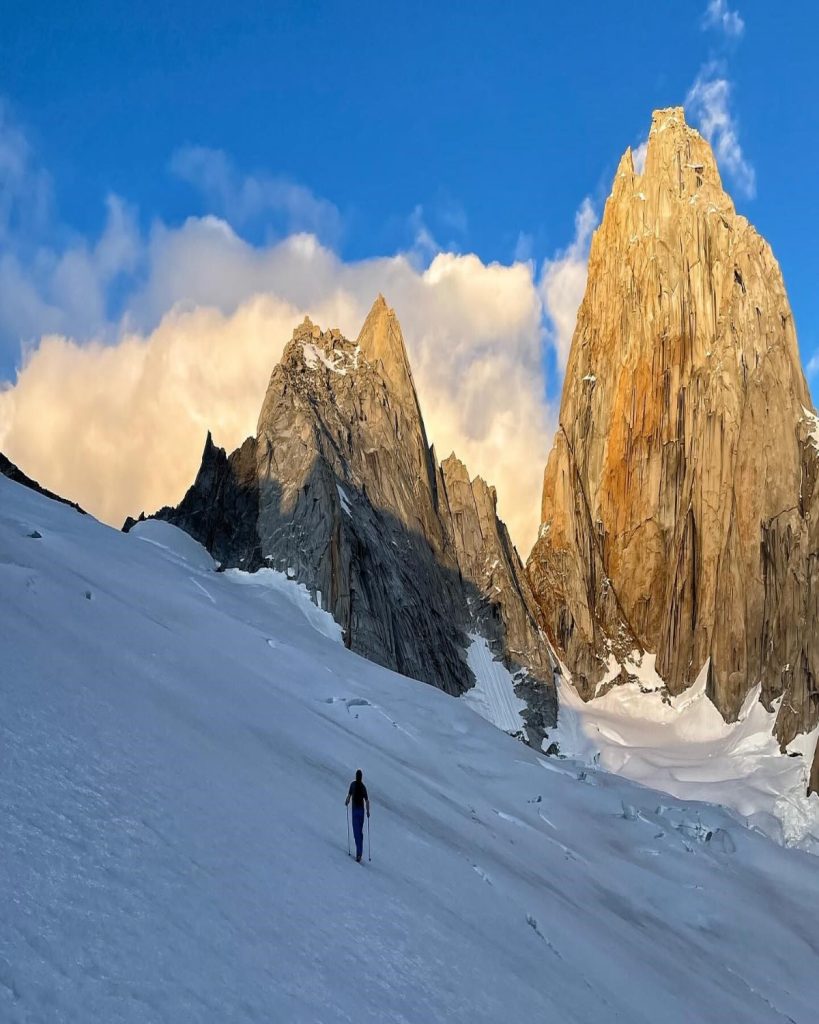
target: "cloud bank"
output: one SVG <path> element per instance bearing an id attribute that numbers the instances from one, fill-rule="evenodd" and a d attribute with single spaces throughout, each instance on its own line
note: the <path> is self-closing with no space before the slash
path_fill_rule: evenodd
<path id="1" fill-rule="evenodd" d="M 299 233 L 267 246 L 248 245 L 223 219 L 194 218 L 177 228 L 157 225 L 135 255 L 144 270 L 114 342 L 50 332 L 29 352 L 14 386 L 0 393 L 0 449 L 48 486 L 77 500 L 99 517 L 117 526 L 128 515 L 178 500 L 194 478 L 207 429 L 229 450 L 253 432 L 270 373 L 292 331 L 305 314 L 324 326 L 336 326 L 355 337 L 377 292 L 383 292 L 401 320 L 430 437 L 442 457 L 454 449 L 472 471 L 497 484 L 500 512 L 525 555 L 536 531 L 541 476 L 553 431 L 552 412 L 544 398 L 542 308 L 529 263 L 485 264 L 475 256 L 438 253 L 424 270 L 405 255 L 347 264 L 313 235 Z M 96 244 L 88 247 L 77 275 L 78 287 L 93 298 L 125 258 L 116 231 L 107 229 Z"/>

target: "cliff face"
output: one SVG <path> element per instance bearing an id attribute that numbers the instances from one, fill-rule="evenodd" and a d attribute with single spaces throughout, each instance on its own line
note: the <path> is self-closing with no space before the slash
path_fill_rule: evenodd
<path id="1" fill-rule="evenodd" d="M 257 476 L 259 487 L 258 535 L 263 557 L 271 567 L 289 571 L 321 595 L 319 599 L 343 627 L 350 646 L 365 656 L 414 677 L 433 680 L 450 693 L 461 693 L 471 682 L 461 655 L 468 619 L 461 599 L 458 566 L 448 545 L 438 506 L 435 472 L 397 320 L 381 298 L 375 304 L 356 342 L 348 341 L 337 331 L 323 332 L 307 320 L 296 330 L 271 378 L 259 419 L 257 433 Z"/>
<path id="2" fill-rule="evenodd" d="M 177 524 L 201 541 L 225 565 L 253 569 L 269 565 L 304 583 L 343 627 L 346 644 L 365 657 L 459 695 L 475 682 L 464 655 L 473 631 L 486 637 L 494 654 L 517 674 L 517 688 L 528 703 L 528 736 L 537 743 L 556 716 L 550 647 L 537 622 L 538 611 L 523 568 L 495 509 L 495 492 L 479 479 L 471 481 L 464 466 L 454 456 L 439 466 L 427 438 L 398 319 L 380 295 L 355 342 L 335 330 L 323 331 L 307 319 L 296 329 L 271 377 L 254 436 L 229 457 L 208 439 L 198 477 L 178 508 L 160 510 L 157 516 Z"/>
<path id="3" fill-rule="evenodd" d="M 709 695 L 726 718 L 735 718 L 748 691 L 760 682 L 766 705 L 784 694 L 776 727 L 783 743 L 819 721 L 818 494 L 816 424 L 799 358 L 794 325 L 779 267 L 769 247 L 724 193 L 711 146 L 684 121 L 682 107 L 654 112 L 643 174 L 635 173 L 630 150 L 623 155 L 590 254 L 587 288 L 580 309 L 566 373 L 558 433 L 545 471 L 541 530 L 527 567 L 539 605 L 584 697 L 592 696 L 612 653 L 621 660 L 632 647 L 657 653 L 656 668 L 674 694 L 687 687 L 710 658 Z"/>
<path id="4" fill-rule="evenodd" d="M 556 661 L 541 628 L 536 604 L 526 573 L 504 523 L 497 516 L 496 490 L 479 477 L 470 481 L 467 467 L 452 453 L 440 466 L 438 490 L 440 508 L 450 546 L 454 553 L 462 579 L 467 585 L 467 600 L 472 620 L 509 667 L 526 666 L 530 671 L 520 675 L 517 687 L 518 695 L 527 701 L 527 711 L 523 713 L 534 737 L 554 721 L 555 708 L 553 687 L 542 683 L 552 679 Z"/>

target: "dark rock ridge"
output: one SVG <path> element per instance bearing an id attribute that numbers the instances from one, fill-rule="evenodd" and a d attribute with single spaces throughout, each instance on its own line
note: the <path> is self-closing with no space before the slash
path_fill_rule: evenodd
<path id="1" fill-rule="evenodd" d="M 2 453 L 0 453 L 0 473 L 13 481 L 29 488 L 48 498 L 70 506 L 83 515 L 88 514 L 78 504 L 62 497 L 43 487 L 36 481 L 29 477 L 23 472 Z"/>
<path id="2" fill-rule="evenodd" d="M 777 709 L 776 730 L 782 746 L 819 723 L 819 430 L 800 363 L 794 325 L 781 272 L 768 244 L 736 210 L 722 185 L 711 146 L 686 123 L 681 107 L 655 111 L 642 174 L 635 170 L 630 150 L 623 155 L 590 253 L 588 279 L 567 364 L 557 436 L 545 471 L 540 535 L 528 562 L 529 577 L 549 631 L 586 699 L 631 649 L 655 652 L 657 669 L 672 693 L 682 692 L 708 664 L 707 693 L 726 719 L 735 720 L 748 693 L 759 684 L 765 707 Z M 811 785 L 819 783 L 819 757 Z"/>
<path id="3" fill-rule="evenodd" d="M 155 516 L 181 527 L 206 546 L 222 565 L 247 569 L 275 568 L 306 584 L 317 602 L 342 625 L 346 645 L 369 659 L 458 695 L 475 683 L 465 655 L 472 633 L 484 636 L 496 656 L 516 675 L 516 690 L 527 702 L 527 735 L 537 746 L 557 716 L 552 656 L 521 561 L 497 512 L 495 491 L 479 478 L 472 480 L 454 454 L 440 465 L 428 441 L 399 323 L 380 295 L 354 343 L 335 330 L 323 331 L 306 319 L 295 331 L 271 377 L 255 434 L 228 457 L 208 436 L 198 476 L 178 507 L 161 509 Z"/>
<path id="4" fill-rule="evenodd" d="M 225 566 L 234 566 L 253 570 L 264 564 L 256 533 L 258 513 L 258 489 L 256 477 L 255 438 L 249 438 L 228 457 L 224 450 L 214 445 L 209 431 L 206 439 L 201 465 L 193 484 L 178 507 L 163 507 L 153 517 L 174 523 L 202 543 L 219 563 Z M 136 522 L 146 519 L 142 513 L 137 521 L 129 516 L 122 528 L 127 533 Z"/>

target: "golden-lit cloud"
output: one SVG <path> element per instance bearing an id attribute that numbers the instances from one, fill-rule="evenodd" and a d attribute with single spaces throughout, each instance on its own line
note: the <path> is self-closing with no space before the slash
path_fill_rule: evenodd
<path id="1" fill-rule="evenodd" d="M 337 326 L 354 338 L 377 292 L 384 293 L 401 321 L 430 438 L 442 458 L 454 449 L 472 472 L 497 485 L 500 510 L 525 558 L 537 528 L 540 484 L 553 427 L 542 368 L 542 305 L 529 263 L 486 264 L 473 255 L 438 254 L 424 270 L 403 256 L 346 263 L 310 235 L 296 234 L 270 246 L 249 246 L 224 222 L 212 217 L 190 220 L 177 229 L 156 226 L 142 256 L 147 268 L 142 287 L 131 299 L 123 324 L 157 324 L 143 329 L 122 327 L 115 342 L 78 340 L 55 333 L 44 337 L 30 350 L 14 385 L 0 393 L 0 449 L 45 485 L 76 500 L 104 520 L 119 526 L 125 516 L 178 501 L 194 478 L 207 429 L 229 450 L 253 432 L 270 373 L 296 324 L 307 314 L 323 326 Z"/>

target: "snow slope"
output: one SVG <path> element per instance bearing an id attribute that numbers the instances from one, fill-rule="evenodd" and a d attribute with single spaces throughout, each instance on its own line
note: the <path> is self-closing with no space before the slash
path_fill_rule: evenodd
<path id="1" fill-rule="evenodd" d="M 648 1024 L 815 1022 L 819 988 L 819 874 L 815 857 L 778 846 L 717 807 L 679 802 L 612 775 L 542 756 L 497 730 L 458 700 L 360 659 L 341 646 L 337 629 L 298 586 L 269 571 L 254 577 L 214 572 L 206 555 L 170 527 L 153 524 L 125 536 L 0 478 L 0 1022 L 161 1022 L 486 1022 L 522 1020 Z M 362 767 L 373 801 L 371 864 L 348 859 L 343 797 L 355 768 Z"/>
<path id="2" fill-rule="evenodd" d="M 499 729 L 510 734 L 523 734 L 525 722 L 521 714 L 526 708 L 526 703 L 515 695 L 513 676 L 500 661 L 494 659 L 487 640 L 479 634 L 470 634 L 470 643 L 467 649 L 467 661 L 475 677 L 475 685 L 461 696 L 461 700 L 476 712 Z"/>
<path id="3" fill-rule="evenodd" d="M 734 809 L 749 824 L 775 840 L 819 855 L 819 795 L 807 796 L 808 781 L 819 729 L 794 739 L 787 755 L 781 753 L 774 735 L 776 708 L 769 713 L 759 701 L 759 687 L 748 694 L 736 723 L 726 723 L 706 694 L 707 662 L 694 684 L 677 697 L 663 698 L 664 686 L 654 669 L 654 655 L 645 655 L 641 662 L 628 663 L 629 671 L 637 673 L 640 683 L 619 684 L 594 700 L 584 703 L 566 678 L 559 682 L 559 724 L 545 742 L 557 741 L 561 751 L 589 765 L 595 765 L 683 799 L 715 802 Z"/>

